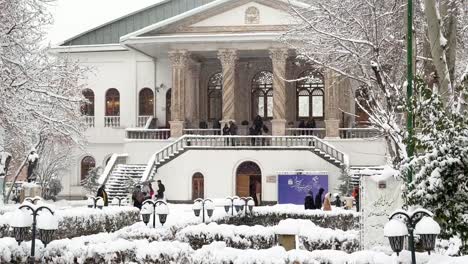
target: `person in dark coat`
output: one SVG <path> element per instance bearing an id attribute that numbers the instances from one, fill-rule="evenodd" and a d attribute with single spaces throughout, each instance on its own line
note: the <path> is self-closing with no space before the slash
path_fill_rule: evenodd
<path id="1" fill-rule="evenodd" d="M 335 204 L 336 207 L 342 207 L 343 205 L 339 195 L 336 195 Z"/>
<path id="2" fill-rule="evenodd" d="M 249 135 L 252 136 L 258 135 L 257 134 L 256 130 L 253 124 L 249 129 Z M 253 146 L 257 145 L 254 143 L 256 143 L 256 139 L 253 137 L 251 139 L 251 145 Z"/>
<path id="3" fill-rule="evenodd" d="M 163 199 L 164 197 L 165 187 L 162 183 L 161 180 L 158 180 L 157 182 L 158 184 L 157 199 Z"/>
<path id="4" fill-rule="evenodd" d="M 101 197 L 103 199 L 104 205 L 104 206 L 108 206 L 108 196 L 106 191 L 105 190 L 105 185 L 103 185 L 98 189 L 96 197 L 97 195 L 97 197 Z"/>
<path id="5" fill-rule="evenodd" d="M 356 204 L 356 211 L 359 212 L 360 210 L 360 202 L 359 187 L 355 187 L 354 192 L 353 190 L 352 196 L 354 197 Z"/>
<path id="6" fill-rule="evenodd" d="M 305 198 L 304 203 L 305 210 L 311 210 L 316 209 L 315 207 L 313 195 L 312 191 L 309 191 Z"/>
<path id="7" fill-rule="evenodd" d="M 144 200 L 144 194 L 142 193 L 141 188 L 140 186 L 136 186 L 132 194 L 132 199 L 134 207 L 136 207 L 140 209 L 141 211 L 142 204 Z"/>
<path id="8" fill-rule="evenodd" d="M 300 130 L 298 134 L 301 135 L 305 135 L 305 132 L 306 131 L 302 130 L 306 128 L 306 125 L 304 120 L 301 120 L 298 126 L 298 127 Z"/>
<path id="9" fill-rule="evenodd" d="M 236 124 L 232 121 L 230 121 L 229 124 L 230 125 L 229 128 L 229 134 L 232 136 L 236 136 L 238 132 L 237 133 L 238 129 L 238 128 Z M 236 140 L 235 138 L 232 138 L 231 141 L 232 146 L 235 146 Z"/>
<path id="10" fill-rule="evenodd" d="M 226 136 L 226 135 L 230 135 L 230 129 L 227 123 L 226 123 L 223 128 L 222 130 L 222 134 Z"/>
<path id="11" fill-rule="evenodd" d="M 255 127 L 257 128 L 255 129 L 261 130 L 263 127 L 263 120 L 261 116 L 259 115 L 257 115 L 254 119 L 254 123 L 253 121 Z"/>
<path id="12" fill-rule="evenodd" d="M 318 193 L 315 198 L 315 208 L 317 209 L 321 209 L 322 207 L 322 198 L 324 191 L 324 189 L 322 188 L 320 188 Z"/>
<path id="13" fill-rule="evenodd" d="M 307 128 L 316 128 L 316 124 L 314 119 L 313 118 L 311 119 L 307 122 Z"/>

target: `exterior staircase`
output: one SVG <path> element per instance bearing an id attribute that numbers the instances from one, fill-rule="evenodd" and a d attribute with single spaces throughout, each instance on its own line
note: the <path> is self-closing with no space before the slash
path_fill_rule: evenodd
<path id="1" fill-rule="evenodd" d="M 147 165 L 131 165 L 125 164 L 126 154 L 120 157 L 116 153 L 116 158 L 111 160 L 113 164 L 110 161 L 106 168 L 107 172 L 103 180 L 106 184 L 106 188 L 110 201 L 115 197 L 124 197 L 129 194 L 128 185 L 129 178 L 135 183 L 144 182 L 153 179 L 156 174 L 158 169 L 190 150 L 217 150 L 221 149 L 228 150 L 297 150 L 310 151 L 330 163 L 337 167 L 342 168 L 348 167 L 348 157 L 344 154 L 328 143 L 314 136 L 211 136 L 185 135 L 152 155 Z"/>
<path id="2" fill-rule="evenodd" d="M 141 179 L 147 165 L 144 164 L 142 165 L 117 164 L 111 172 L 106 184 L 106 189 L 109 199 L 110 203 L 114 197 L 125 197 L 129 194 L 128 187 L 128 181 L 130 180 L 136 183 L 140 182 Z"/>

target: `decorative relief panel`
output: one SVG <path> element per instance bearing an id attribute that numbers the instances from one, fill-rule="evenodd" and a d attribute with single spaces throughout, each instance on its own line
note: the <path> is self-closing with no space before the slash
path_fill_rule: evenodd
<path id="1" fill-rule="evenodd" d="M 260 12 L 258 8 L 253 6 L 252 6 L 248 8 L 247 9 L 245 13 L 245 24 L 259 24 L 260 22 Z"/>

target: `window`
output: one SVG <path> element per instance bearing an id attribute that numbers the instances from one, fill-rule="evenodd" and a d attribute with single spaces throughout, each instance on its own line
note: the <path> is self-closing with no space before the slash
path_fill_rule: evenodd
<path id="1" fill-rule="evenodd" d="M 298 78 L 299 80 L 296 85 L 297 103 L 297 115 L 298 119 L 323 118 L 324 116 L 324 85 L 323 76 L 319 72 L 312 70 L 307 70 L 301 74 Z"/>
<path id="2" fill-rule="evenodd" d="M 252 83 L 252 110 L 253 118 L 258 115 L 265 119 L 271 119 L 273 116 L 273 74 L 268 71 L 261 71 L 253 78 Z"/>
<path id="3" fill-rule="evenodd" d="M 222 92 L 223 78 L 222 73 L 216 73 L 211 76 L 208 83 L 208 118 L 210 121 L 217 120 L 222 120 Z"/>
<path id="4" fill-rule="evenodd" d="M 120 114 L 120 95 L 118 90 L 114 88 L 110 88 L 106 93 L 106 116 L 119 116 Z"/>
<path id="5" fill-rule="evenodd" d="M 200 173 L 195 173 L 192 178 L 192 200 L 194 200 L 200 198 L 204 199 L 204 176 Z"/>
<path id="6" fill-rule="evenodd" d="M 90 170 L 96 167 L 96 163 L 94 158 L 90 156 L 85 156 L 81 161 L 81 180 L 85 180 Z"/>
<path id="7" fill-rule="evenodd" d="M 91 89 L 84 89 L 82 93 L 85 98 L 88 101 L 81 104 L 81 111 L 82 115 L 89 116 L 94 116 L 94 102 L 95 98 L 94 93 Z"/>
<path id="8" fill-rule="evenodd" d="M 145 88 L 140 91 L 139 96 L 139 115 L 142 116 L 152 116 L 154 111 L 154 94 L 152 90 L 148 88 Z"/>

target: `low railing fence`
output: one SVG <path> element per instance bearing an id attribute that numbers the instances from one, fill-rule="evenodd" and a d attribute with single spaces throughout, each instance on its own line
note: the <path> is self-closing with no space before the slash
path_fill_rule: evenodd
<path id="1" fill-rule="evenodd" d="M 345 139 L 366 138 L 372 138 L 381 136 L 382 134 L 378 129 L 372 128 L 340 128 L 339 130 L 340 134 L 340 138 Z"/>
<path id="2" fill-rule="evenodd" d="M 126 129 L 126 137 L 127 139 L 148 140 L 164 140 L 170 138 L 170 129 Z"/>
<path id="3" fill-rule="evenodd" d="M 104 126 L 106 127 L 110 127 L 115 128 L 120 127 L 120 116 L 105 116 L 104 119 Z"/>
<path id="4" fill-rule="evenodd" d="M 289 136 L 315 136 L 319 138 L 324 138 L 326 134 L 326 132 L 325 128 L 286 128 L 286 135 Z"/>

